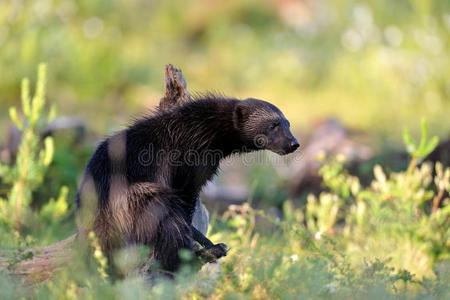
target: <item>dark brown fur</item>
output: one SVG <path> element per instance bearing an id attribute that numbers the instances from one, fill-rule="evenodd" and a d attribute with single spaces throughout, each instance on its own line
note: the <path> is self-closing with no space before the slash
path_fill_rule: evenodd
<path id="1" fill-rule="evenodd" d="M 180 263 L 178 252 L 182 249 L 192 250 L 192 240 L 199 235 L 191 225 L 193 211 L 201 189 L 217 172 L 220 160 L 232 154 L 265 149 L 269 149 L 280 154 L 287 154 L 297 149 L 298 143 L 290 132 L 288 122 L 278 108 L 269 103 L 260 100 L 250 99 L 242 101 L 212 96 L 208 96 L 163 110 L 156 111 L 153 115 L 139 120 L 126 129 L 108 138 L 99 145 L 88 165 L 77 196 L 79 211 L 79 227 L 81 232 L 93 230 L 101 242 L 102 248 L 110 255 L 116 249 L 132 244 L 143 244 L 152 247 L 152 256 L 158 260 L 164 270 L 176 271 Z M 199 162 L 192 164 L 185 157 L 193 152 L 203 159 Z M 255 138 L 262 138 L 263 143 L 255 142 Z"/>

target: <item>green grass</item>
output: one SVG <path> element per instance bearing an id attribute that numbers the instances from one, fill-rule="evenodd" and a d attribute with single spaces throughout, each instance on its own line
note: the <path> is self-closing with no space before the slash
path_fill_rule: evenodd
<path id="1" fill-rule="evenodd" d="M 150 282 L 131 273 L 125 278 L 117 278 L 108 272 L 106 260 L 94 236 L 90 237 L 89 251 L 76 255 L 66 267 L 56 273 L 52 279 L 40 284 L 23 288 L 20 282 L 3 274 L 0 278 L 0 296 L 4 299 L 22 297 L 44 299 L 246 299 L 349 299 L 447 299 L 450 295 L 450 199 L 446 195 L 450 190 L 450 167 L 444 168 L 439 162 L 434 166 L 428 163 L 418 166 L 417 161 L 427 154 L 427 148 L 435 142 L 424 135 L 419 147 L 405 135 L 413 157 L 407 170 L 387 173 L 379 164 L 373 169 L 374 179 L 368 186 L 362 186 L 358 178 L 348 174 L 341 158 L 329 160 L 320 171 L 324 181 L 324 190 L 317 196 L 309 195 L 306 206 L 298 208 L 289 200 L 282 202 L 283 219 L 253 208 L 248 204 L 232 206 L 222 215 L 214 217 L 208 236 L 215 242 L 226 242 L 231 249 L 228 256 L 222 259 L 219 265 L 207 265 L 197 273 L 189 255 L 182 255 L 186 262 L 173 281 L 161 280 Z M 46 205 L 45 213 L 33 210 L 33 223 L 23 223 L 21 229 L 10 230 L 16 225 L 10 223 L 7 216 L 3 216 L 0 232 L 1 245 L 17 252 L 8 265 L 13 271 L 17 263 L 32 258 L 19 250 L 64 238 L 75 230 L 70 219 L 64 218 L 64 214 L 71 215 L 60 206 L 66 204 L 64 196 L 53 205 Z M 125 250 L 117 261 L 123 271 L 145 259 L 148 249 Z"/>
<path id="2" fill-rule="evenodd" d="M 85 119 L 93 140 L 125 125 L 132 115 L 154 106 L 163 92 L 163 65 L 170 62 L 182 68 L 192 91 L 217 90 L 233 96 L 262 98 L 278 104 L 295 128 L 303 130 L 319 118 L 331 115 L 339 117 L 348 125 L 384 139 L 387 145 L 400 145 L 403 128 L 411 128 L 413 135 L 421 131 L 419 119 L 426 118 L 433 133 L 445 138 L 449 132 L 450 88 L 450 7 L 448 1 L 428 0 L 311 1 L 311 6 L 301 7 L 302 17 L 294 16 L 286 19 L 279 4 L 289 1 L 138 1 L 107 1 L 0 1 L 0 133 L 9 126 L 8 108 L 20 104 L 20 82 L 42 61 L 48 62 L 48 98 L 59 110 L 58 114 L 78 115 Z M 216 242 L 226 242 L 231 248 L 229 255 L 221 260 L 220 271 L 211 268 L 195 273 L 188 262 L 174 282 L 162 282 L 153 286 L 137 277 L 118 279 L 104 273 L 104 262 L 99 251 L 77 258 L 51 280 L 37 286 L 28 287 L 4 273 L 0 273 L 0 298 L 71 299 L 134 299 L 138 298 L 233 299 L 399 299 L 450 299 L 450 201 L 448 197 L 450 171 L 437 165 L 415 165 L 434 143 L 417 145 L 405 134 L 405 140 L 414 158 L 408 168 L 394 172 L 388 171 L 392 166 L 376 166 L 371 172 L 375 180 L 365 187 L 361 184 L 364 180 L 349 175 L 341 161 L 330 159 L 322 170 L 324 189 L 319 195 L 304 197 L 305 203 L 290 198 L 270 166 L 255 166 L 249 174 L 254 199 L 283 209 L 282 221 L 247 205 L 231 208 L 223 215 L 215 216 L 208 235 Z M 37 142 L 37 133 L 47 121 L 48 104 L 32 117 L 40 120 L 27 138 L 29 142 L 22 145 L 22 163 L 6 167 L 0 164 L 0 246 L 14 251 L 49 244 L 67 237 L 75 231 L 73 199 L 78 179 L 92 149 L 91 145 L 73 143 L 69 136 L 56 136 L 54 153 L 41 156 L 42 145 Z M 17 112 L 18 123 L 29 124 L 30 116 Z M 11 263 L 11 267 L 19 260 L 27 258 L 19 255 Z M 13 219 L 16 208 L 22 217 Z M 437 201 L 440 208 L 432 209 Z"/>

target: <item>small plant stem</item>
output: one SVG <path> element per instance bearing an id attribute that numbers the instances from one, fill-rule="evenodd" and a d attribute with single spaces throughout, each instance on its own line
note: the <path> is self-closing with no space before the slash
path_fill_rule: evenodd
<path id="1" fill-rule="evenodd" d="M 416 168 L 417 164 L 417 159 L 413 157 L 410 162 L 407 170 L 407 173 L 412 173 L 415 168 Z"/>
<path id="2" fill-rule="evenodd" d="M 440 189 L 438 193 L 433 199 L 432 212 L 435 213 L 439 208 L 441 202 L 444 195 L 444 189 Z"/>

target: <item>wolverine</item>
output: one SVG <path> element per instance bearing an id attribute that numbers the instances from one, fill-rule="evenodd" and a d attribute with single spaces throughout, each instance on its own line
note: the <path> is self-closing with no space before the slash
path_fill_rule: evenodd
<path id="1" fill-rule="evenodd" d="M 192 218 L 199 194 L 206 183 L 212 179 L 218 171 L 221 160 L 231 155 L 262 150 L 269 150 L 280 155 L 292 153 L 300 146 L 290 130 L 290 123 L 279 109 L 271 103 L 253 98 L 242 100 L 209 94 L 193 97 L 179 105 L 174 106 L 169 109 L 157 109 L 149 115 L 139 119 L 125 129 L 112 135 L 101 142 L 88 163 L 77 193 L 78 226 L 79 232 L 94 231 L 100 242 L 102 248 L 109 258 L 114 251 L 130 245 L 143 244 L 151 249 L 149 255 L 157 261 L 163 271 L 176 272 L 181 263 L 178 253 L 182 249 L 193 251 L 193 242 L 197 241 L 207 249 L 213 249 L 217 258 L 226 255 L 227 248 L 224 244 L 214 244 L 196 229 L 192 225 Z"/>

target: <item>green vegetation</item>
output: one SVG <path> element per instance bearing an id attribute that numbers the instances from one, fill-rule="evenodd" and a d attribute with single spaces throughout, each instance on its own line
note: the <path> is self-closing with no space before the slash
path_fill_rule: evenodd
<path id="1" fill-rule="evenodd" d="M 225 214 L 216 218 L 211 229 L 212 240 L 226 241 L 231 248 L 230 255 L 223 260 L 220 267 L 209 265 L 196 274 L 189 263 L 190 256 L 183 255 L 188 261 L 175 282 L 161 281 L 151 285 L 133 274 L 124 279 L 115 279 L 107 273 L 105 258 L 94 235 L 88 236 L 91 244 L 90 260 L 83 256 L 75 256 L 74 260 L 50 280 L 32 288 L 20 288 L 21 283 L 3 274 L 0 279 L 0 298 L 24 297 L 62 299 L 162 298 L 253 298 L 257 299 L 278 298 L 335 298 L 342 299 L 427 298 L 446 299 L 450 294 L 450 200 L 446 195 L 450 190 L 450 168 L 445 168 L 438 162 L 434 167 L 427 163 L 417 165 L 436 143 L 436 138 L 428 139 L 426 123 L 422 123 L 422 138 L 418 147 L 406 132 L 405 137 L 412 154 L 410 166 L 406 171 L 386 174 L 380 165 L 374 168 L 374 180 L 366 187 L 360 184 L 359 179 L 348 174 L 343 166 L 342 158 L 332 159 L 321 169 L 325 190 L 317 197 L 310 195 L 304 208 L 295 208 L 290 200 L 283 203 L 283 219 L 274 218 L 247 205 L 231 206 Z M 35 130 L 36 124 L 44 124 L 48 118 L 44 110 L 45 67 L 40 66 L 35 99 L 29 102 L 29 84 L 25 80 L 22 87 L 24 120 L 20 120 L 16 111 L 11 109 L 11 117 L 24 135 L 16 164 L 12 167 L 2 166 L 2 176 L 12 187 L 8 198 L 2 200 L 1 229 L 1 244 L 17 250 L 8 263 L 7 271 L 13 269 L 21 262 L 32 258 L 32 253 L 22 250 L 42 243 L 37 241 L 42 234 L 42 227 L 59 239 L 66 237 L 52 231 L 52 227 L 69 222 L 63 218 L 67 211 L 67 189 L 63 188 L 57 201 L 51 200 L 41 209 L 32 208 L 31 194 L 40 183 L 52 158 L 53 147 L 47 138 L 41 146 Z M 132 250 L 126 257 L 136 260 L 140 256 Z M 262 219 L 268 224 L 262 229 L 257 227 Z M 20 193 L 12 191 L 21 185 Z"/>
<path id="2" fill-rule="evenodd" d="M 6 271 L 0 271 L 0 299 L 34 298 L 39 299 L 134 299 L 138 298 L 235 299 L 450 299 L 450 168 L 442 163 L 433 164 L 423 160 L 450 132 L 450 2 L 438 0 L 349 0 L 279 1 L 275 0 L 171 1 L 12 0 L 0 2 L 0 143 L 4 147 L 6 129 L 13 123 L 23 137 L 12 164 L 0 157 L 0 266 L 6 265 Z M 271 165 L 254 165 L 249 173 L 252 204 L 231 207 L 223 214 L 214 214 L 209 234 L 213 241 L 227 243 L 231 249 L 218 268 L 211 265 L 193 274 L 189 255 L 185 255 L 186 265 L 174 282 L 160 282 L 153 286 L 133 274 L 121 280 L 108 273 L 107 262 L 94 235 L 89 235 L 90 253 L 77 253 L 73 262 L 48 281 L 32 287 L 6 274 L 34 256 L 29 248 L 48 245 L 74 234 L 74 196 L 79 178 L 96 141 L 102 136 L 126 124 L 130 118 L 154 106 L 162 95 L 163 66 L 168 62 L 181 67 L 192 91 L 214 90 L 238 97 L 257 97 L 270 100 L 281 108 L 301 137 L 316 120 L 326 116 L 336 116 L 348 126 L 366 132 L 381 155 L 375 163 L 364 165 L 364 175 L 358 177 L 346 169 L 344 157 L 320 157 L 325 163 L 320 172 L 324 186 L 318 194 L 291 199 L 281 176 L 277 176 Z M 89 131 L 81 143 L 66 131 L 42 140 L 41 132 L 56 115 L 57 106 L 59 115 L 81 116 Z M 400 161 L 383 161 L 386 149 L 405 147 L 410 157 L 407 167 Z M 122 269 L 145 258 L 145 248 L 123 253 Z M 282 209 L 280 214 L 255 208 L 259 204 Z M 49 67 L 39 66 L 37 75 L 22 81 L 43 60 Z"/>
<path id="3" fill-rule="evenodd" d="M 448 118 L 450 88 L 448 79 L 450 70 L 450 5 L 448 1 L 413 0 L 265 1 L 254 0 L 204 1 L 113 1 L 28 0 L 24 1 L 1 1 L 0 6 L 0 66 L 1 112 L 18 99 L 17 84 L 36 65 L 42 61 L 48 62 L 52 85 L 49 95 L 64 114 L 79 114 L 91 123 L 89 127 L 100 133 L 126 123 L 129 116 L 155 104 L 162 92 L 162 72 L 164 64 L 171 63 L 182 68 L 192 91 L 217 90 L 233 96 L 266 98 L 281 107 L 295 126 L 308 124 L 318 118 L 332 114 L 344 120 L 347 124 L 393 138 L 398 136 L 403 128 L 394 125 L 399 124 L 416 129 L 419 117 L 427 117 L 432 131 L 440 135 L 446 134 L 450 126 Z"/>
<path id="4" fill-rule="evenodd" d="M 0 175 L 4 184 L 11 186 L 6 199 L 0 198 L 0 222 L 7 227 L 16 230 L 18 234 L 23 231 L 25 227 L 36 226 L 36 217 L 30 207 L 32 200 L 32 193 L 42 184 L 46 170 L 52 161 L 54 150 L 53 139 L 47 136 L 43 141 L 43 146 L 40 145 L 41 142 L 39 133 L 52 118 L 54 114 L 54 110 L 48 113 L 44 111 L 45 105 L 45 101 L 46 69 L 44 65 L 40 65 L 38 73 L 38 77 L 35 96 L 30 99 L 30 84 L 28 79 L 22 80 L 22 107 L 24 118 L 19 118 L 17 110 L 13 107 L 9 110 L 11 120 L 20 131 L 22 138 L 20 146 L 18 150 L 15 165 L 11 167 L 4 164 L 0 164 Z M 40 211 L 41 217 L 49 222 L 59 221 L 60 217 L 66 213 L 68 207 L 66 202 L 67 192 L 67 187 L 62 187 L 60 195 L 57 200 L 50 199 Z"/>

